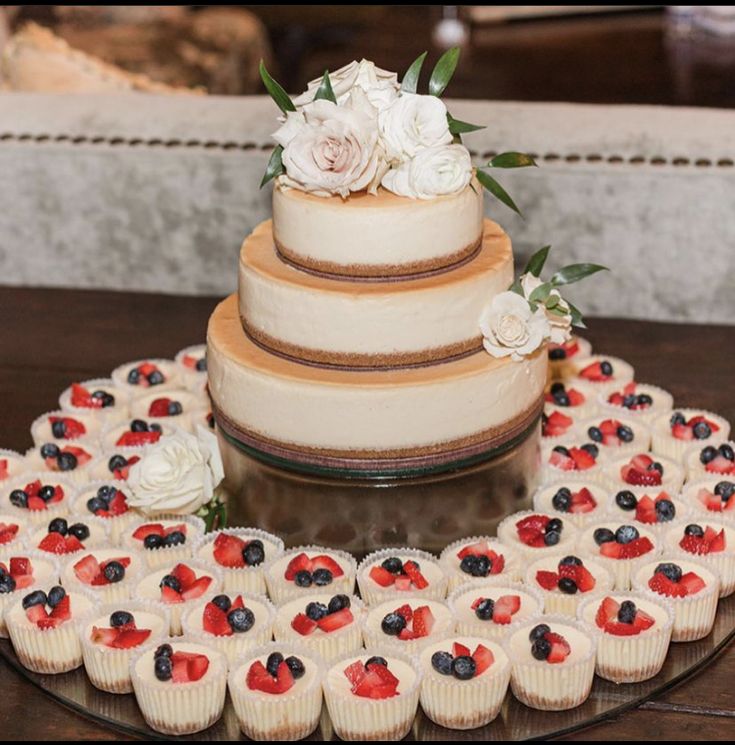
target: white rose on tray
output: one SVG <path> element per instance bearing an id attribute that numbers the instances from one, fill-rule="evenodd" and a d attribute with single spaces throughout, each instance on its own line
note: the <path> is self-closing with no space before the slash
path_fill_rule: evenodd
<path id="1" fill-rule="evenodd" d="M 519 361 L 536 350 L 549 335 L 549 325 L 544 311 L 540 309 L 532 310 L 527 300 L 521 295 L 511 291 L 506 291 L 495 296 L 480 318 L 480 328 L 484 337 L 483 346 L 489 354 L 499 358 L 509 356 L 515 361 Z"/>
<path id="2" fill-rule="evenodd" d="M 543 306 L 549 325 L 549 340 L 555 344 L 562 344 L 571 337 L 572 319 L 569 305 L 562 297 L 558 290 L 554 289 L 549 292 L 548 297 L 557 300 L 553 309 Z M 530 300 L 532 292 L 545 283 L 538 277 L 527 271 L 520 279 L 521 287 L 526 298 Z"/>
<path id="3" fill-rule="evenodd" d="M 400 196 L 423 199 L 431 199 L 439 196 L 459 193 L 469 184 L 472 177 L 472 166 L 469 153 L 464 146 L 457 144 L 429 148 L 421 151 L 413 158 L 386 172 L 382 179 L 382 187 Z"/>

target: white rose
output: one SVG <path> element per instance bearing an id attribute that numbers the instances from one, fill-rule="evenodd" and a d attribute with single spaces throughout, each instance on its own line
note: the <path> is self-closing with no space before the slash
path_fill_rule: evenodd
<path id="1" fill-rule="evenodd" d="M 468 185 L 472 177 L 472 167 L 469 153 L 464 146 L 457 144 L 431 148 L 420 151 L 415 157 L 386 172 L 382 179 L 382 185 L 390 191 L 401 196 L 423 199 L 430 199 L 438 196 L 458 193 Z"/>
<path id="2" fill-rule="evenodd" d="M 513 360 L 518 361 L 538 348 L 548 335 L 549 328 L 545 313 L 541 310 L 532 311 L 525 297 L 510 291 L 506 291 L 495 296 L 491 304 L 482 314 L 479 325 L 484 337 L 483 345 L 487 352 L 495 357 L 511 356 Z"/>
<path id="3" fill-rule="evenodd" d="M 387 71 L 377 67 L 373 62 L 364 59 L 359 62 L 354 61 L 334 72 L 329 73 L 330 83 L 338 104 L 343 105 L 354 90 L 359 89 L 365 93 L 372 106 L 379 111 L 392 102 L 398 96 L 399 86 L 396 73 Z M 322 77 L 309 82 L 306 91 L 292 101 L 298 108 L 313 102 L 314 97 L 322 81 Z"/>
<path id="4" fill-rule="evenodd" d="M 366 189 L 373 191 L 377 188 L 378 175 L 383 169 L 382 151 L 379 147 L 375 120 L 358 107 L 338 106 L 328 100 L 319 100 L 305 106 L 299 113 L 289 115 L 283 126 L 273 135 L 283 147 L 282 159 L 285 175 L 280 177 L 280 183 L 322 196 L 338 194 L 346 198 L 351 191 Z"/>
<path id="5" fill-rule="evenodd" d="M 390 162 L 397 163 L 412 158 L 421 150 L 451 143 L 453 138 L 449 130 L 446 105 L 436 96 L 403 93 L 388 106 L 379 112 L 379 125 L 380 135 Z"/>
<path id="6" fill-rule="evenodd" d="M 148 516 L 159 514 L 192 514 L 211 500 L 215 489 L 223 479 L 224 473 L 216 437 L 199 426 L 196 436 L 182 431 L 161 440 L 150 448 L 138 462 L 131 467 L 127 483 L 128 503 Z"/>

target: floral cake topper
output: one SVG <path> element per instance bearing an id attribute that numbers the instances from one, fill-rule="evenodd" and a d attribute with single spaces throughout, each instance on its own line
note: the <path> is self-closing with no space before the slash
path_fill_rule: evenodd
<path id="1" fill-rule="evenodd" d="M 276 143 L 260 187 L 275 178 L 282 185 L 325 197 L 337 195 L 345 198 L 357 190 L 375 194 L 379 186 L 406 198 L 427 199 L 458 193 L 472 183 L 473 174 L 479 184 L 514 211 L 520 212 L 511 197 L 486 170 L 492 168 L 513 168 L 537 165 L 531 156 L 516 152 L 500 153 L 483 166 L 473 169 L 469 152 L 460 139 L 463 134 L 484 128 L 453 118 L 440 98 L 451 79 L 459 60 L 459 48 L 452 48 L 438 60 L 428 81 L 428 95 L 417 91 L 426 51 L 408 68 L 399 85 L 397 73 L 384 70 L 367 60 L 355 61 L 308 84 L 307 90 L 293 100 L 271 76 L 261 60 L 260 73 L 265 87 L 281 110 L 281 127 L 272 135 Z"/>

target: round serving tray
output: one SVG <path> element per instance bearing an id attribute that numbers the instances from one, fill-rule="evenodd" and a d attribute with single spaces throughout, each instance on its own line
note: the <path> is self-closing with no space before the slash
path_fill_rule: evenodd
<path id="1" fill-rule="evenodd" d="M 618 685 L 596 678 L 589 699 L 581 706 L 566 712 L 544 712 L 531 709 L 519 703 L 509 692 L 497 719 L 486 727 L 465 731 L 449 730 L 435 725 L 419 710 L 408 739 L 423 741 L 436 740 L 460 740 L 464 741 L 544 739 L 569 733 L 618 715 L 665 691 L 705 667 L 735 636 L 735 595 L 720 601 L 713 631 L 704 639 L 696 642 L 672 644 L 662 671 L 651 680 L 636 684 Z M 8 640 L 0 640 L 0 655 L 24 677 L 56 701 L 93 720 L 123 733 L 150 739 L 171 739 L 152 730 L 146 726 L 132 694 L 117 695 L 100 692 L 90 683 L 83 668 L 61 675 L 44 675 L 32 673 L 21 666 Z M 213 727 L 199 734 L 180 738 L 207 741 L 246 739 L 240 732 L 234 710 L 228 699 L 222 718 Z M 324 706 L 319 727 L 308 740 L 337 740 Z"/>

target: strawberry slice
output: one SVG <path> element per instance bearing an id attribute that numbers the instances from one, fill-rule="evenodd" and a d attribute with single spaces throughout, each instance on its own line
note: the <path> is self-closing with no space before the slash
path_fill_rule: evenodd
<path id="1" fill-rule="evenodd" d="M 394 584 L 394 588 L 398 591 L 404 592 L 412 590 L 412 582 L 410 578 L 406 575 L 400 575 L 395 578 Z"/>
<path id="2" fill-rule="evenodd" d="M 40 604 L 36 604 L 25 610 L 27 619 L 32 623 L 37 625 L 42 622 L 46 621 L 49 617 L 44 605 Z"/>
<path id="3" fill-rule="evenodd" d="M 16 524 L 12 524 L 0 522 L 0 545 L 6 544 L 15 539 L 19 530 L 19 526 Z"/>
<path id="4" fill-rule="evenodd" d="M 176 604 L 184 602 L 182 595 L 178 592 L 172 588 L 165 584 L 161 589 L 161 598 L 162 602 L 169 604 Z"/>
<path id="5" fill-rule="evenodd" d="M 646 630 L 651 627 L 655 624 L 655 620 L 653 617 L 641 610 L 637 610 L 634 620 L 633 625 L 638 628 L 642 631 Z"/>
<path id="6" fill-rule="evenodd" d="M 297 573 L 301 571 L 312 572 L 312 563 L 307 554 L 302 552 L 293 557 L 288 564 L 283 577 L 288 581 L 293 581 Z"/>
<path id="7" fill-rule="evenodd" d="M 620 604 L 611 597 L 606 596 L 598 608 L 595 619 L 596 625 L 600 628 L 605 628 L 607 625 L 616 621 L 620 607 Z"/>
<path id="8" fill-rule="evenodd" d="M 429 586 L 429 584 L 420 571 L 417 564 L 413 561 L 409 560 L 404 563 L 404 571 L 408 576 L 415 587 L 420 590 Z"/>
<path id="9" fill-rule="evenodd" d="M 458 642 L 454 642 L 452 648 L 452 654 L 454 657 L 463 656 L 471 656 L 470 649 L 466 646 Z"/>
<path id="10" fill-rule="evenodd" d="M 712 538 L 712 539 L 709 545 L 709 549 L 710 553 L 714 553 L 719 552 L 726 550 L 726 536 L 724 528 Z"/>
<path id="11" fill-rule="evenodd" d="M 674 582 L 668 578 L 661 572 L 656 572 L 649 580 L 648 585 L 651 590 L 667 597 L 686 597 L 686 589 L 679 583 Z"/>
<path id="12" fill-rule="evenodd" d="M 374 565 L 369 572 L 369 577 L 377 584 L 382 587 L 389 587 L 394 583 L 395 575 L 379 565 Z"/>
<path id="13" fill-rule="evenodd" d="M 565 638 L 559 634 L 552 632 L 547 632 L 544 636 L 547 641 L 551 643 L 551 650 L 547 658 L 547 662 L 551 664 L 557 664 L 562 662 L 568 657 L 571 652 L 571 648 Z"/>
<path id="14" fill-rule="evenodd" d="M 364 678 L 367 673 L 365 665 L 360 660 L 356 660 L 343 671 L 345 675 L 348 679 L 353 689 Z"/>
<path id="15" fill-rule="evenodd" d="M 611 380 L 613 376 L 608 374 L 605 374 L 602 369 L 602 361 L 596 361 L 584 367 L 579 373 L 579 376 L 588 380 L 595 382 L 603 382 Z"/>
<path id="16" fill-rule="evenodd" d="M 14 578 L 18 576 L 25 576 L 33 574 L 32 565 L 30 559 L 23 557 L 11 557 L 9 563 L 9 572 Z"/>
<path id="17" fill-rule="evenodd" d="M 706 464 L 705 469 L 709 472 L 726 475 L 735 474 L 735 462 L 729 460 L 721 455 L 719 455 Z"/>
<path id="18" fill-rule="evenodd" d="M 206 592 L 212 581 L 212 578 L 208 576 L 202 576 L 194 581 L 188 588 L 181 593 L 181 596 L 184 601 L 189 601 L 201 597 Z"/>
<path id="19" fill-rule="evenodd" d="M 708 554 L 710 550 L 710 546 L 703 536 L 685 535 L 678 544 L 686 552 L 697 555 L 704 555 Z"/>
<path id="20" fill-rule="evenodd" d="M 172 569 L 171 574 L 178 579 L 183 590 L 189 588 L 196 580 L 196 573 L 189 567 L 183 563 L 179 563 Z"/>
<path id="21" fill-rule="evenodd" d="M 597 503 L 589 489 L 584 487 L 578 491 L 572 493 L 572 499 L 569 512 L 573 514 L 581 514 L 591 512 L 597 507 Z"/>
<path id="22" fill-rule="evenodd" d="M 575 582 L 576 582 L 579 592 L 583 593 L 591 591 L 596 586 L 596 580 L 586 567 L 582 566 L 575 566 L 576 574 Z"/>
<path id="23" fill-rule="evenodd" d="M 343 608 L 342 610 L 326 615 L 317 622 L 318 627 L 323 631 L 327 633 L 333 632 L 350 624 L 354 621 L 354 618 L 350 608 Z"/>
<path id="24" fill-rule="evenodd" d="M 516 595 L 502 595 L 494 603 L 493 614 L 492 619 L 494 623 L 502 625 L 509 624 L 512 620 L 512 616 L 520 610 L 521 602 L 520 596 Z"/>
<path id="25" fill-rule="evenodd" d="M 234 535 L 224 533 L 220 533 L 215 540 L 213 550 L 213 555 L 216 562 L 222 566 L 229 568 L 241 568 L 246 566 L 242 551 L 246 548 L 246 542 Z"/>
<path id="26" fill-rule="evenodd" d="M 569 455 L 556 450 L 552 450 L 549 459 L 549 463 L 556 468 L 566 471 L 575 470 L 575 460 Z"/>
<path id="27" fill-rule="evenodd" d="M 305 613 L 298 613 L 291 622 L 291 627 L 298 633 L 303 636 L 307 636 L 313 633 L 318 627 L 317 622 L 308 617 Z"/>
<path id="28" fill-rule="evenodd" d="M 209 665 L 209 660 L 205 655 L 174 652 L 171 657 L 172 667 L 172 682 L 177 683 L 194 682 L 201 679 L 207 672 Z"/>
<path id="29" fill-rule="evenodd" d="M 71 392 L 70 401 L 72 406 L 79 408 L 101 408 L 103 403 L 102 398 L 94 398 L 88 390 L 83 386 L 74 382 L 71 387 Z"/>
<path id="30" fill-rule="evenodd" d="M 101 644 L 108 647 L 113 647 L 119 635 L 117 628 L 106 628 L 93 626 L 90 638 L 93 643 L 97 644 Z"/>
<path id="31" fill-rule="evenodd" d="M 162 524 L 144 524 L 139 527 L 133 532 L 132 536 L 134 539 L 142 541 L 150 535 L 162 536 L 164 529 Z"/>
<path id="32" fill-rule="evenodd" d="M 148 416 L 155 417 L 165 417 L 169 415 L 169 406 L 171 402 L 171 398 L 161 397 L 163 398 L 158 398 L 151 402 L 148 411 Z"/>
<path id="33" fill-rule="evenodd" d="M 694 440 L 693 428 L 684 423 L 674 423 L 671 428 L 671 432 L 672 436 L 678 439 L 683 440 Z"/>
<path id="34" fill-rule="evenodd" d="M 387 666 L 376 663 L 371 663 L 366 665 L 366 669 L 367 673 L 374 673 L 381 680 L 384 685 L 390 686 L 396 688 L 400 682 L 396 676 L 389 670 Z"/>
<path id="35" fill-rule="evenodd" d="M 71 619 L 71 602 L 70 597 L 67 593 L 57 604 L 52 610 L 50 614 L 50 617 L 61 622 L 67 621 Z"/>
<path id="36" fill-rule="evenodd" d="M 137 432 L 128 431 L 124 432 L 116 441 L 116 445 L 122 447 L 138 447 L 158 442 L 163 433 L 153 430 Z"/>
<path id="37" fill-rule="evenodd" d="M 258 690 L 262 692 L 276 695 L 284 693 L 290 689 L 294 684 L 293 676 L 288 666 L 285 661 L 281 662 L 278 667 L 276 679 L 272 677 L 261 662 L 256 660 L 251 666 L 247 674 L 246 683 L 251 690 Z"/>
<path id="38" fill-rule="evenodd" d="M 384 699 L 397 695 L 397 678 L 395 683 L 385 682 L 384 677 L 377 668 L 383 666 L 375 665 L 371 665 L 364 678 L 353 689 L 353 693 L 358 696 L 373 699 Z"/>
<path id="39" fill-rule="evenodd" d="M 588 451 L 581 448 L 572 447 L 569 450 L 570 455 L 574 461 L 575 469 L 580 471 L 589 469 L 596 465 L 596 460 Z"/>
<path id="40" fill-rule="evenodd" d="M 227 614 L 223 610 L 213 603 L 209 601 L 204 608 L 202 619 L 202 624 L 204 631 L 218 637 L 229 636 L 233 635 L 233 631 L 227 619 Z"/>
<path id="41" fill-rule="evenodd" d="M 545 547 L 544 532 L 529 528 L 520 528 L 518 531 L 518 537 L 521 542 L 532 547 Z"/>
<path id="42" fill-rule="evenodd" d="M 657 520 L 654 500 L 646 494 L 638 499 L 636 506 L 636 520 L 642 523 L 649 524 L 655 524 Z"/>
<path id="43" fill-rule="evenodd" d="M 618 636 L 631 636 L 639 634 L 642 630 L 633 624 L 614 621 L 606 624 L 604 630 L 606 633 Z"/>
<path id="44" fill-rule="evenodd" d="M 679 585 L 683 587 L 687 596 L 695 594 L 704 589 L 706 585 L 704 581 L 694 572 L 688 572 L 682 575 Z"/>
<path id="45" fill-rule="evenodd" d="M 430 634 L 434 626 L 435 620 L 432 612 L 429 606 L 420 606 L 413 611 L 413 631 L 417 637 L 424 637 Z"/>
<path id="46" fill-rule="evenodd" d="M 46 535 L 38 545 L 38 549 L 51 553 L 59 555 L 67 553 L 65 538 L 59 533 L 54 532 Z"/>
<path id="47" fill-rule="evenodd" d="M 150 629 L 143 629 L 128 628 L 124 629 L 118 629 L 119 633 L 111 646 L 116 649 L 129 649 L 137 647 L 144 643 L 149 638 L 152 633 Z"/>
<path id="48" fill-rule="evenodd" d="M 563 435 L 572 427 L 574 423 L 572 418 L 565 415 L 557 410 L 555 410 L 543 421 L 542 432 L 543 437 L 554 437 Z"/>
<path id="49" fill-rule="evenodd" d="M 42 498 L 36 496 L 29 496 L 27 503 L 28 509 L 32 511 L 39 511 L 48 509 L 47 504 Z"/>
<path id="50" fill-rule="evenodd" d="M 479 643 L 471 656 L 476 665 L 475 678 L 490 668 L 494 662 L 494 656 L 490 649 Z"/>
<path id="51" fill-rule="evenodd" d="M 645 554 L 653 550 L 653 545 L 649 538 L 644 536 L 642 536 L 626 544 L 617 544 L 621 546 L 618 558 L 623 559 L 627 559 L 636 558 Z"/>
<path id="52" fill-rule="evenodd" d="M 464 547 L 458 552 L 457 557 L 461 560 L 469 555 L 477 556 L 484 555 L 489 556 L 492 552 L 486 540 L 482 540 L 474 544 L 470 544 Z"/>
<path id="53" fill-rule="evenodd" d="M 414 614 L 411 608 L 408 604 L 404 604 L 394 612 L 402 616 L 405 620 L 407 624 L 411 623 Z"/>
<path id="54" fill-rule="evenodd" d="M 87 585 L 94 585 L 99 583 L 95 582 L 101 575 L 102 569 L 96 558 L 93 555 L 89 554 L 74 564 L 73 568 L 75 575 L 79 581 Z"/>
<path id="55" fill-rule="evenodd" d="M 550 571 L 540 570 L 536 572 L 536 581 L 544 590 L 553 590 L 557 588 L 559 580 L 559 574 Z"/>
<path id="56" fill-rule="evenodd" d="M 83 423 L 70 417 L 65 417 L 51 416 L 49 418 L 49 422 L 52 426 L 57 423 L 63 423 L 64 430 L 63 439 L 68 439 L 73 440 L 82 437 L 87 433 L 86 428 Z"/>
<path id="57" fill-rule="evenodd" d="M 326 555 L 319 555 L 310 560 L 313 568 L 312 571 L 319 569 L 326 569 L 331 572 L 332 576 L 336 578 L 344 575 L 342 567 L 332 558 Z"/>

